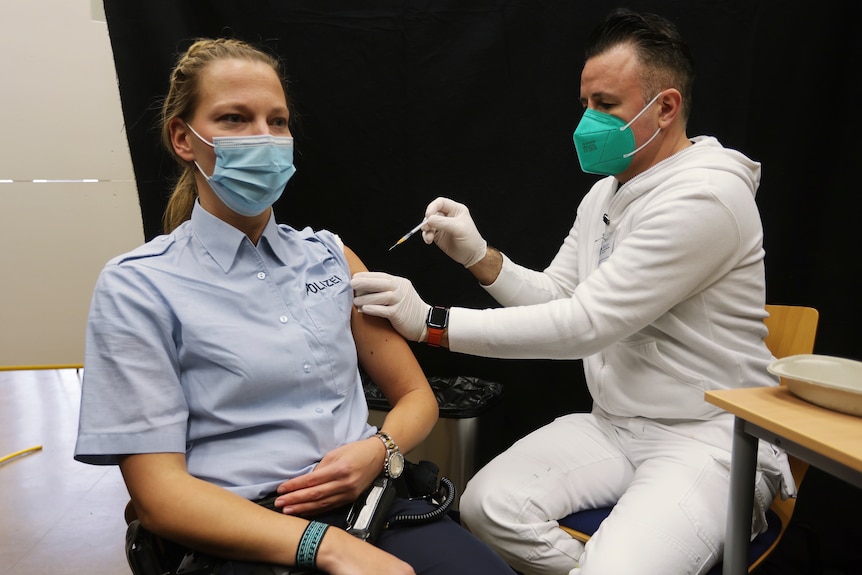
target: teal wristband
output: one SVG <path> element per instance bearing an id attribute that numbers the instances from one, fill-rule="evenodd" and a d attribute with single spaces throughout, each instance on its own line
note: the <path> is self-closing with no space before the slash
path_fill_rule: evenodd
<path id="1" fill-rule="evenodd" d="M 321 541 L 326 531 L 331 525 L 316 521 L 310 521 L 304 531 L 297 548 L 296 557 L 296 565 L 299 567 L 316 569 L 316 559 Z"/>

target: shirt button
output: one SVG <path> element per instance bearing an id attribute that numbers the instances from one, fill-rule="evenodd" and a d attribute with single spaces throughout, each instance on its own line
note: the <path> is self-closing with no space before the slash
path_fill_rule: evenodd
<path id="1" fill-rule="evenodd" d="M 285 323 L 287 323 L 289 319 L 288 316 L 284 315 L 282 315 L 281 317 L 280 315 L 279 321 L 284 324 Z"/>
<path id="2" fill-rule="evenodd" d="M 257 278 L 261 280 L 265 279 L 266 277 L 266 273 L 264 272 L 260 272 L 257 274 Z"/>
<path id="3" fill-rule="evenodd" d="M 311 369 L 311 364 L 307 362 L 306 361 L 303 365 L 303 369 L 305 373 L 310 373 Z"/>
<path id="4" fill-rule="evenodd" d="M 323 413 L 323 409 L 318 407 L 319 408 L 315 408 L 315 412 L 319 414 L 322 413 Z"/>

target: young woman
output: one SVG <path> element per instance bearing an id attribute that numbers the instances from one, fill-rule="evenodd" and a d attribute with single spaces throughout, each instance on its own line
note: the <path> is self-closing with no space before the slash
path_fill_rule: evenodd
<path id="1" fill-rule="evenodd" d="M 430 432 L 437 418 L 437 403 L 420 368 L 403 339 L 385 321 L 355 312 L 350 276 L 366 267 L 333 233 L 276 224 L 271 207 L 294 171 L 286 89 L 278 60 L 240 40 L 198 40 L 179 58 L 163 108 L 162 137 L 183 170 L 165 215 L 166 234 L 108 263 L 97 281 L 89 317 L 79 435 L 75 457 L 86 463 L 119 465 L 130 494 L 134 513 L 148 531 L 184 546 L 231 560 L 221 573 L 250 572 L 264 564 L 311 567 L 333 574 L 512 573 L 505 563 L 454 522 L 446 518 L 423 526 L 386 529 L 376 547 L 322 521 L 355 500 L 386 469 L 389 455 L 413 448 Z M 360 364 L 393 404 L 380 432 L 367 423 L 367 409 L 358 370 Z M 426 510 L 424 501 L 397 500 L 391 512 Z M 277 513 L 253 502 L 274 493 Z"/>

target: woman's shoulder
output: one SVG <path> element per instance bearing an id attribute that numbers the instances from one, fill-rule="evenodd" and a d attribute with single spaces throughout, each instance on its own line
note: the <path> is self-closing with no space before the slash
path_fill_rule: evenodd
<path id="1" fill-rule="evenodd" d="M 190 238 L 190 233 L 187 226 L 180 226 L 171 233 L 157 236 L 143 244 L 131 250 L 113 257 L 105 265 L 105 269 L 116 268 L 127 268 L 138 264 L 151 265 L 164 265 L 155 262 L 165 262 L 165 257 L 175 250 L 176 245 L 181 244 Z"/>
<path id="2" fill-rule="evenodd" d="M 335 233 L 326 229 L 318 229 L 316 230 L 309 226 L 299 229 L 286 224 L 279 224 L 278 227 L 281 237 L 290 242 L 306 242 L 310 244 L 321 244 L 329 249 L 335 248 L 338 251 L 343 251 L 344 245 L 340 237 Z"/>
<path id="3" fill-rule="evenodd" d="M 161 235 L 127 252 L 114 257 L 108 262 L 108 266 L 112 265 L 116 266 L 142 259 L 156 257 L 162 255 L 169 250 L 176 240 L 172 235 Z"/>

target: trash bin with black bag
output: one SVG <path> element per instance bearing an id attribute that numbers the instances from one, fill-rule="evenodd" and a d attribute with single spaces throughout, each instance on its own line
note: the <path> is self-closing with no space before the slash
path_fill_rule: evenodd
<path id="1" fill-rule="evenodd" d="M 455 486 L 458 494 L 462 493 L 468 481 L 478 469 L 498 453 L 504 447 L 499 444 L 499 427 L 502 423 L 502 415 L 499 403 L 503 388 L 502 384 L 469 376 L 433 377 L 427 379 L 438 401 L 439 419 L 429 435 L 423 442 L 409 453 L 408 459 L 415 461 L 428 460 L 439 466 L 440 475 L 449 478 Z M 379 428 L 390 408 L 386 399 L 374 383 L 363 373 L 363 385 L 369 409 L 369 422 Z M 457 498 L 451 509 L 458 510 Z"/>

